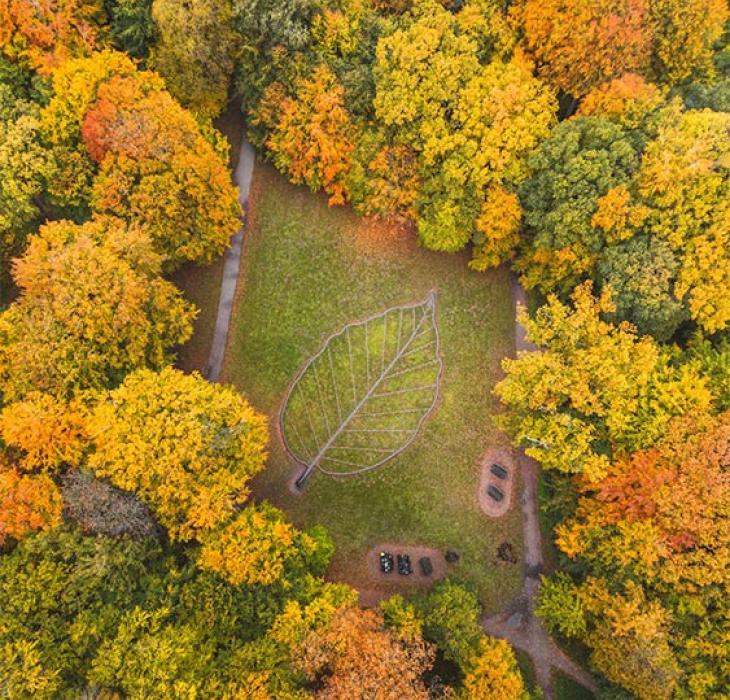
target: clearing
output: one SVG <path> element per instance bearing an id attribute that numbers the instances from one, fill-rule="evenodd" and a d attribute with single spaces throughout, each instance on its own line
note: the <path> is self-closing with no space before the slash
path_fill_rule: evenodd
<path id="1" fill-rule="evenodd" d="M 499 408 L 490 391 L 500 375 L 499 360 L 514 351 L 512 298 L 507 270 L 478 273 L 468 270 L 466 256 L 434 253 L 419 248 L 412 234 L 396 227 L 358 218 L 347 207 L 329 208 L 325 198 L 293 186 L 267 166 L 258 164 L 254 176 L 237 302 L 233 315 L 222 380 L 235 384 L 257 408 L 270 415 L 271 437 L 269 467 L 255 480 L 254 493 L 284 509 L 299 527 L 323 523 L 336 543 L 336 555 L 330 575 L 362 588 L 368 585 L 367 552 L 379 542 L 457 550 L 461 557 L 452 571 L 475 586 L 487 610 L 494 613 L 520 591 L 522 572 L 519 564 L 497 564 L 496 549 L 508 540 L 521 560 L 522 544 L 519 508 L 514 507 L 500 520 L 491 520 L 481 511 L 478 499 L 481 457 L 486 448 L 503 444 L 489 416 Z M 293 474 L 302 472 L 286 452 L 279 428 L 280 412 L 287 393 L 304 364 L 318 352 L 329 337 L 353 322 L 427 299 L 436 291 L 435 314 L 444 369 L 436 405 L 411 445 L 384 465 L 361 475 L 335 478 L 314 470 L 301 495 L 288 488 Z M 378 335 L 369 341 L 376 348 Z"/>

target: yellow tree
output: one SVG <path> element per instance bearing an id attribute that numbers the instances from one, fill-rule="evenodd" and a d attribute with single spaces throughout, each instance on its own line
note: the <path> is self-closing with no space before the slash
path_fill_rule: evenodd
<path id="1" fill-rule="evenodd" d="M 724 292 L 730 279 L 730 207 L 727 200 L 730 195 L 730 115 L 703 110 L 686 112 L 676 119 L 665 121 L 655 139 L 647 147 L 635 179 L 638 202 L 632 203 L 632 210 L 642 209 L 642 228 L 653 236 L 664 239 L 679 254 L 681 262 L 674 291 L 675 298 L 686 301 L 692 318 L 709 333 L 724 329 L 730 320 L 730 305 Z"/>
<path id="2" fill-rule="evenodd" d="M 527 700 L 530 696 L 526 689 L 512 649 L 506 641 L 493 638 L 485 635 L 480 638 L 478 648 L 474 653 L 472 658 L 468 661 L 462 688 L 459 692 L 459 697 L 469 700 L 476 698 L 483 700 Z"/>
<path id="3" fill-rule="evenodd" d="M 299 532 L 285 520 L 282 512 L 268 504 L 249 505 L 223 526 L 201 537 L 203 543 L 198 560 L 199 566 L 216 572 L 234 585 L 270 584 L 280 579 L 288 560 L 315 552 L 317 544 L 308 534 Z"/>
<path id="4" fill-rule="evenodd" d="M 162 367 L 170 361 L 172 349 L 190 337 L 195 312 L 173 285 L 160 277 L 161 257 L 153 252 L 148 238 L 138 229 L 112 218 L 96 218 L 82 225 L 61 221 L 45 225 L 31 241 L 26 254 L 15 262 L 14 277 L 22 295 L 0 316 L 0 376 L 5 400 L 17 400 L 35 389 L 68 398 L 80 390 L 105 388 L 117 384 L 126 373 L 138 367 Z"/>
<path id="5" fill-rule="evenodd" d="M 197 374 L 187 375 L 170 367 L 158 373 L 148 370 L 139 370 L 129 375 L 119 388 L 109 393 L 95 408 L 89 420 L 89 430 L 95 450 L 89 459 L 89 466 L 98 475 L 107 478 L 118 487 L 135 493 L 150 506 L 173 540 L 187 541 L 205 535 L 234 516 L 238 507 L 249 495 L 249 479 L 264 467 L 268 436 L 266 419 L 233 389 L 208 383 Z M 235 541 L 228 542 L 224 537 L 219 546 L 235 548 Z"/>
<path id="6" fill-rule="evenodd" d="M 622 594 L 611 590 L 603 579 L 590 578 L 580 590 L 579 594 L 587 614 L 594 617 L 595 622 L 585 635 L 585 642 L 591 649 L 591 662 L 611 681 L 623 687 L 641 700 L 668 700 L 673 696 L 681 671 L 671 645 L 670 618 L 666 610 L 656 600 L 648 600 L 640 586 L 633 582 L 627 583 Z"/>
<path id="7" fill-rule="evenodd" d="M 650 0 L 651 16 L 654 32 L 653 71 L 659 80 L 674 84 L 712 71 L 713 44 L 721 37 L 724 25 L 728 18 L 728 6 L 725 0 Z"/>
<path id="8" fill-rule="evenodd" d="M 637 336 L 631 326 L 625 323 L 615 326 L 602 320 L 600 315 L 614 311 L 609 289 L 595 299 L 589 282 L 576 288 L 572 297 L 573 306 L 564 305 L 552 294 L 531 320 L 523 309 L 519 319 L 526 327 L 528 337 L 543 350 L 523 353 L 516 359 L 505 359 L 502 363 L 507 375 L 494 389 L 509 410 L 499 420 L 516 442 L 526 446 L 529 454 L 542 462 L 543 466 L 569 472 L 583 472 L 590 480 L 602 477 L 609 465 L 611 451 L 626 452 L 652 444 L 662 434 L 672 417 L 709 407 L 713 398 L 705 380 L 694 365 L 673 366 L 651 338 Z"/>
<path id="9" fill-rule="evenodd" d="M 421 184 L 416 201 L 416 217 L 420 238 L 428 248 L 452 252 L 461 249 L 473 238 L 476 245 L 474 267 L 481 269 L 497 264 L 510 257 L 517 240 L 520 213 L 514 189 L 527 175 L 526 157 L 549 132 L 556 109 L 554 93 L 532 75 L 532 65 L 518 54 L 507 61 L 498 56 L 485 65 L 480 64 L 478 39 L 474 33 L 464 31 L 460 20 L 435 2 L 420 2 L 407 23 L 378 42 L 374 72 L 376 91 L 374 105 L 377 118 L 397 137 L 397 142 L 409 145 L 418 155 L 418 173 Z M 506 205 L 508 214 L 502 219 L 494 220 L 495 211 Z"/>

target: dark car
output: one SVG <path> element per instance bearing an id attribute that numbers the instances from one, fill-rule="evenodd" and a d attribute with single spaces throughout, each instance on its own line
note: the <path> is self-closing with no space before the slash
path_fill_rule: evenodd
<path id="1" fill-rule="evenodd" d="M 433 566 L 430 558 L 425 556 L 420 558 L 418 562 L 421 573 L 424 576 L 430 576 L 433 572 Z"/>
<path id="2" fill-rule="evenodd" d="M 487 489 L 488 495 L 494 500 L 498 502 L 502 501 L 504 498 L 504 493 L 500 489 L 493 485 L 490 485 Z"/>
<path id="3" fill-rule="evenodd" d="M 393 570 L 394 564 L 394 560 L 393 555 L 388 552 L 380 552 L 379 558 L 380 568 L 381 573 L 390 574 Z"/>
<path id="4" fill-rule="evenodd" d="M 412 574 L 412 569 L 410 557 L 408 554 L 399 554 L 397 557 L 397 561 L 398 573 L 405 576 Z"/>
<path id="5" fill-rule="evenodd" d="M 506 479 L 508 475 L 507 469 L 501 465 L 497 463 L 493 463 L 490 467 L 491 473 L 500 479 Z"/>

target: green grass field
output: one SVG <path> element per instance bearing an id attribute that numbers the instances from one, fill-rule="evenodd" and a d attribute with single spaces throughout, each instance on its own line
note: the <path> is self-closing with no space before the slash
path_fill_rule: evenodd
<path id="1" fill-rule="evenodd" d="M 455 549 L 462 555 L 453 572 L 474 584 L 488 610 L 494 612 L 518 592 L 521 582 L 520 565 L 496 565 L 496 547 L 507 539 L 521 552 L 521 528 L 516 504 L 502 520 L 491 520 L 479 510 L 477 495 L 480 455 L 499 438 L 489 416 L 498 407 L 490 392 L 499 375 L 499 360 L 513 350 L 513 320 L 508 278 L 503 269 L 485 274 L 468 271 L 465 257 L 439 254 L 419 249 L 411 235 L 358 219 L 346 208 L 328 208 L 325 199 L 293 186 L 264 165 L 255 174 L 242 274 L 226 360 L 225 379 L 238 387 L 258 408 L 270 415 L 272 432 L 269 466 L 255 481 L 255 494 L 285 509 L 296 524 L 303 526 L 325 524 L 338 547 L 331 575 L 365 589 L 377 587 L 367 579 L 364 553 L 380 541 Z M 350 324 L 399 306 L 423 302 L 435 290 L 435 322 L 439 330 L 443 373 L 436 407 L 411 445 L 385 465 L 362 475 L 337 478 L 315 471 L 300 496 L 291 492 L 291 479 L 299 471 L 287 454 L 278 427 L 278 416 L 289 387 L 306 361 L 319 350 L 326 339 Z M 372 325 L 366 342 L 362 327 L 352 329 L 353 355 L 345 353 L 342 335 L 332 347 L 333 375 L 344 383 L 350 358 L 357 366 L 356 394 L 361 395 L 368 371 L 376 374 L 395 352 L 397 315 L 388 315 L 388 322 Z M 429 391 L 417 397 L 403 374 L 378 391 L 384 393 L 406 387 L 407 391 L 370 408 L 368 412 L 392 414 L 396 408 L 418 408 L 429 405 Z M 339 415 L 330 390 L 319 408 L 319 431 L 348 412 L 343 397 Z M 343 451 L 336 458 L 361 465 L 375 457 L 363 449 L 363 454 Z M 413 374 L 428 385 L 435 380 L 434 365 L 424 365 Z M 432 358 L 419 347 L 407 367 L 428 362 Z M 307 415 L 301 405 L 295 410 L 298 430 L 304 435 Z M 328 355 L 321 355 L 318 376 L 324 389 L 325 370 L 330 371 Z M 310 401 L 319 400 L 312 378 L 304 388 Z M 300 438 L 310 457 L 315 449 L 311 435 Z M 413 429 L 390 416 L 384 427 Z M 383 427 L 384 423 L 358 423 L 358 427 Z"/>

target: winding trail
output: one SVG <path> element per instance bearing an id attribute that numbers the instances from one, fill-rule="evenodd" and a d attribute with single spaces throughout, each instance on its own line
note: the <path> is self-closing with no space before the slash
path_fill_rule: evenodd
<path id="1" fill-rule="evenodd" d="M 597 689 L 592 675 L 570 658 L 557 646 L 534 613 L 534 606 L 540 583 L 539 578 L 543 569 L 542 542 L 538 514 L 538 484 L 540 469 L 539 464 L 520 449 L 515 449 L 515 459 L 521 470 L 523 486 L 521 501 L 524 548 L 524 580 L 521 595 L 510 603 L 502 613 L 481 619 L 483 627 L 488 634 L 505 639 L 514 646 L 528 653 L 533 660 L 537 682 L 547 700 L 554 698 L 552 683 L 552 668 L 558 669 L 595 693 Z M 537 350 L 526 338 L 525 330 L 519 323 L 515 323 L 516 352 Z M 515 313 L 519 304 L 526 306 L 526 295 L 515 275 L 511 276 L 511 286 Z"/>
<path id="2" fill-rule="evenodd" d="M 242 254 L 245 225 L 242 221 L 241 227 L 231 240 L 231 244 L 224 256 L 224 266 L 216 320 L 207 369 L 205 373 L 206 378 L 213 382 L 217 382 L 220 376 L 224 358 Z M 234 173 L 234 180 L 239 188 L 239 201 L 243 209 L 247 205 L 255 160 L 255 152 L 251 145 L 244 140 L 241 145 L 238 161 Z"/>

